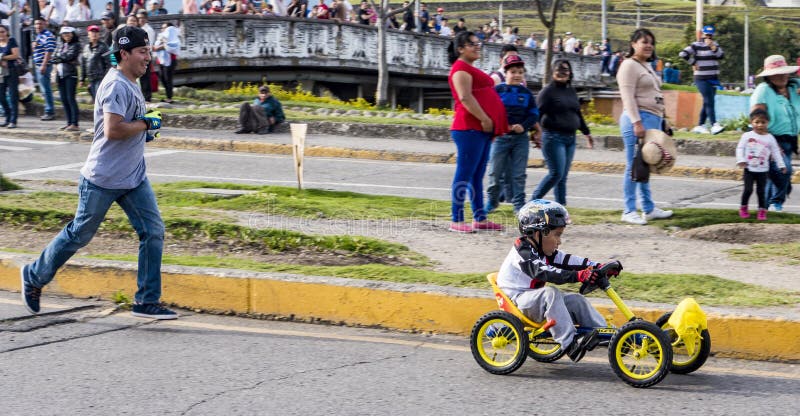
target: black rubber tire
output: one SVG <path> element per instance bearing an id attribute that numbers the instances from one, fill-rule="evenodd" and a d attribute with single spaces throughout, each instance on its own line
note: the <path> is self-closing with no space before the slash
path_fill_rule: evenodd
<path id="1" fill-rule="evenodd" d="M 473 357 L 480 366 L 487 372 L 498 375 L 507 375 L 517 370 L 525 362 L 529 348 L 529 336 L 519 318 L 509 313 L 501 310 L 497 310 L 484 314 L 473 326 L 470 336 L 470 345 Z M 489 361 L 489 355 L 499 353 L 505 353 L 511 352 L 509 358 L 501 362 L 495 362 Z M 500 344 L 513 346 L 513 348 L 500 350 L 495 348 L 493 340 L 501 337 Z M 501 328 L 490 327 L 490 325 L 501 325 Z M 495 331 L 491 335 L 486 332 Z"/>
<path id="2" fill-rule="evenodd" d="M 663 380 L 670 371 L 672 360 L 672 348 L 666 333 L 653 323 L 641 320 L 635 320 L 627 323 L 618 329 L 611 339 L 608 348 L 608 355 L 611 368 L 618 377 L 631 386 L 639 388 L 646 388 L 657 384 Z M 635 371 L 637 367 L 622 369 L 624 354 L 635 353 L 636 342 L 645 337 L 654 344 L 647 350 L 647 356 L 657 354 L 656 366 L 641 377 L 636 377 L 628 373 Z M 636 360 L 638 357 L 627 357 Z M 634 348 L 633 353 L 630 347 Z M 629 344 L 634 341 L 634 345 Z"/>
<path id="3" fill-rule="evenodd" d="M 707 328 L 700 333 L 702 338 L 699 347 L 694 355 L 694 359 L 687 363 L 677 362 L 675 351 L 676 346 L 673 346 L 673 358 L 670 372 L 678 374 L 688 374 L 697 370 L 703 366 L 710 354 L 711 346 L 711 338 Z M 674 342 L 678 335 L 668 326 L 668 321 L 671 316 L 672 312 L 667 312 L 656 320 L 656 326 L 663 329 L 672 343 Z M 684 344 L 680 343 L 677 348 Z"/>

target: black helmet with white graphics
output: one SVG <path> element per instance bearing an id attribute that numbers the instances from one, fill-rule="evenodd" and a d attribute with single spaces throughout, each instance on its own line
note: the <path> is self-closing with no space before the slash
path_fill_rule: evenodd
<path id="1" fill-rule="evenodd" d="M 532 237 L 535 231 L 540 231 L 543 235 L 547 235 L 550 230 L 557 228 L 564 227 L 571 224 L 570 216 L 566 208 L 562 205 L 553 201 L 542 199 L 536 199 L 529 202 L 520 209 L 517 216 L 520 233 L 524 236 Z"/>

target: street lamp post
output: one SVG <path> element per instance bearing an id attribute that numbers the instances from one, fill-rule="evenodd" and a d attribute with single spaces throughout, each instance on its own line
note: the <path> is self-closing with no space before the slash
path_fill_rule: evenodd
<path id="1" fill-rule="evenodd" d="M 745 8 L 744 25 L 744 85 L 743 89 L 747 89 L 749 86 L 749 10 Z"/>
<path id="2" fill-rule="evenodd" d="M 602 0 L 601 5 L 601 39 L 604 39 L 603 40 L 607 38 L 607 0 Z"/>

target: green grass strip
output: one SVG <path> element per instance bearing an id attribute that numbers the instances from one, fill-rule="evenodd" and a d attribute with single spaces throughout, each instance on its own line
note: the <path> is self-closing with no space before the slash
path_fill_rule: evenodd
<path id="1" fill-rule="evenodd" d="M 782 243 L 778 244 L 754 244 L 747 248 L 743 249 L 730 249 L 726 251 L 734 258 L 741 261 L 747 261 L 758 262 L 770 259 L 775 260 L 785 260 L 788 265 L 800 265 L 800 243 Z M 770 212 L 770 219 L 775 214 Z"/>

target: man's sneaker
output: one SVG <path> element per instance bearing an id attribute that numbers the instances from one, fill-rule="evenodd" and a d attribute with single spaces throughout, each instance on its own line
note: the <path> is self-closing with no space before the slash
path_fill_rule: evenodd
<path id="1" fill-rule="evenodd" d="M 621 217 L 621 221 L 637 225 L 646 225 L 647 221 L 635 211 L 632 211 L 627 213 L 623 213 Z"/>
<path id="2" fill-rule="evenodd" d="M 566 353 L 573 362 L 579 362 L 583 357 L 587 351 L 591 351 L 598 345 L 599 341 L 597 333 L 597 330 L 593 330 L 580 336 L 574 337 L 573 341 L 567 348 Z"/>
<path id="3" fill-rule="evenodd" d="M 132 310 L 132 316 L 156 319 L 162 320 L 177 319 L 178 317 L 177 313 L 166 308 L 159 304 L 151 303 L 146 304 L 134 304 Z"/>
<path id="4" fill-rule="evenodd" d="M 673 215 L 673 211 L 669 210 L 662 210 L 656 207 L 652 211 L 643 215 L 644 219 L 647 221 L 658 219 L 664 219 L 669 218 Z"/>
<path id="5" fill-rule="evenodd" d="M 21 296 L 23 303 L 28 311 L 32 314 L 37 314 L 40 310 L 40 301 L 42 289 L 34 287 L 28 283 L 26 277 L 28 269 L 28 265 L 24 265 L 20 270 L 21 282 Z"/>
<path id="6" fill-rule="evenodd" d="M 767 210 L 762 208 L 759 208 L 757 214 L 757 220 L 762 221 L 768 220 L 767 219 Z"/>
<path id="7" fill-rule="evenodd" d="M 39 119 L 43 121 L 48 121 L 55 120 L 55 115 L 53 114 L 45 114 Z"/>
<path id="8" fill-rule="evenodd" d="M 705 126 L 699 125 L 697 126 L 690 131 L 697 134 L 710 134 L 710 132 Z"/>
<path id="9" fill-rule="evenodd" d="M 503 231 L 503 226 L 499 224 L 490 221 L 486 221 L 482 222 L 473 221 L 472 228 L 477 231 Z"/>
<path id="10" fill-rule="evenodd" d="M 710 131 L 711 133 L 715 135 L 721 133 L 724 129 L 725 128 L 718 123 L 714 123 Z"/>
<path id="11" fill-rule="evenodd" d="M 769 208 L 770 211 L 778 212 L 782 212 L 782 203 L 773 203 Z"/>

